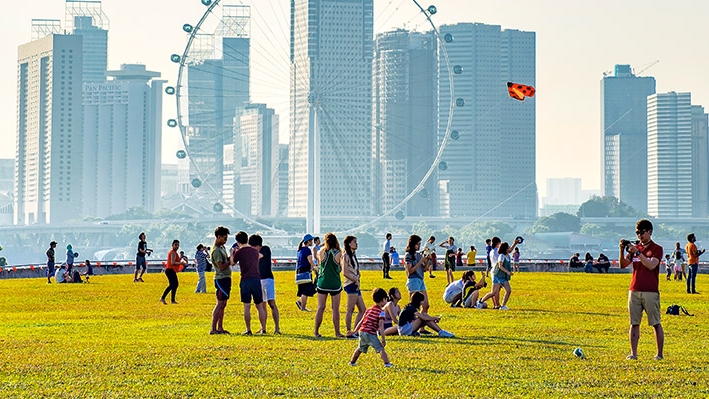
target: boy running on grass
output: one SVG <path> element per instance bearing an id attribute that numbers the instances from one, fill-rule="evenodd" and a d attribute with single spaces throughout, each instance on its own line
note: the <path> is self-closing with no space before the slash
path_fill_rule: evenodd
<path id="1" fill-rule="evenodd" d="M 375 305 L 366 310 L 365 314 L 355 328 L 354 331 L 359 333 L 359 346 L 354 352 L 348 365 L 355 366 L 357 360 L 361 353 L 367 353 L 370 346 L 378 353 L 380 353 L 382 359 L 385 367 L 393 367 L 384 348 L 386 345 L 386 340 L 383 326 L 385 315 L 383 308 L 387 301 L 387 294 L 385 290 L 378 288 L 373 291 L 373 298 Z M 377 336 L 377 332 L 381 337 L 381 343 Z"/>

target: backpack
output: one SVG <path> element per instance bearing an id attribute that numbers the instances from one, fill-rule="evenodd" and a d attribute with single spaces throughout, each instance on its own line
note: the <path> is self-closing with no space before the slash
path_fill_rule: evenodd
<path id="1" fill-rule="evenodd" d="M 666 314 L 675 315 L 680 315 L 680 311 L 686 315 L 690 316 L 694 316 L 695 315 L 689 313 L 684 307 L 676 304 L 672 304 L 674 305 L 669 306 L 666 311 Z"/>

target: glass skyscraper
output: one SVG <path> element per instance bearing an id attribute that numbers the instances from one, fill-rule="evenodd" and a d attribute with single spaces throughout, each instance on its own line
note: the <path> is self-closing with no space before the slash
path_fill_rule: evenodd
<path id="1" fill-rule="evenodd" d="M 604 76 L 601 82 L 601 125 L 603 162 L 602 189 L 604 196 L 612 196 L 631 206 L 640 213 L 647 212 L 647 144 L 647 97 L 655 93 L 656 85 L 654 77 L 639 77 L 634 75 L 630 65 L 616 65 L 612 74 Z"/>

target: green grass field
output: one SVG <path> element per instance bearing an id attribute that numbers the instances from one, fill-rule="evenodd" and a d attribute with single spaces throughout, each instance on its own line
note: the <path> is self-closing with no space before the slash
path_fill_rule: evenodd
<path id="1" fill-rule="evenodd" d="M 236 334 L 208 336 L 214 300 L 211 272 L 208 276 L 209 294 L 194 294 L 196 273 L 181 273 L 176 305 L 162 305 L 157 301 L 167 283 L 163 274 L 146 274 L 145 283 L 134 284 L 130 275 L 95 276 L 90 284 L 48 285 L 44 279 L 0 280 L 0 397 L 133 397 L 138 398 L 199 397 L 405 397 L 424 398 L 463 397 L 497 398 L 510 397 L 687 397 L 698 398 L 709 397 L 709 345 L 707 324 L 709 275 L 698 276 L 700 295 L 684 295 L 684 283 L 661 281 L 662 308 L 678 302 L 697 316 L 662 316 L 666 336 L 664 361 L 653 361 L 655 350 L 652 328 L 642 324 L 638 361 L 625 361 L 628 351 L 626 299 L 630 275 L 539 273 L 516 274 L 512 281 L 513 292 L 508 311 L 448 308 L 441 299 L 446 275 L 426 281 L 432 302 L 431 315 L 443 314 L 441 326 L 457 335 L 454 339 L 419 337 L 389 337 L 386 349 L 395 367 L 386 370 L 375 353 L 362 354 L 356 368 L 346 365 L 357 341 L 334 339 L 330 311 L 326 312 L 320 339 L 312 338 L 314 314 L 296 310 L 293 272 L 277 272 L 276 285 L 283 335 L 241 337 L 238 333 L 244 330 L 243 311 L 236 291 L 226 310 L 225 328 Z M 393 272 L 394 280 L 382 280 L 379 272 L 363 272 L 363 287 L 366 305 L 370 307 L 372 288 L 398 286 L 405 294 L 405 278 L 402 271 Z M 582 347 L 588 359 L 582 361 L 571 354 L 574 347 Z M 314 310 L 316 302 L 312 297 L 307 306 Z M 341 325 L 344 333 L 344 299 Z"/>

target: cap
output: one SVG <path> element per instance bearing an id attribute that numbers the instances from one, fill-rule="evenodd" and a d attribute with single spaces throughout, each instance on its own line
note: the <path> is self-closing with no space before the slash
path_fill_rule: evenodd
<path id="1" fill-rule="evenodd" d="M 55 241 L 51 241 L 50 243 L 50 247 L 51 245 L 55 245 L 58 243 Z"/>
<path id="2" fill-rule="evenodd" d="M 303 240 L 301 241 L 306 242 L 314 239 L 314 237 L 310 234 L 306 234 L 303 238 Z"/>

